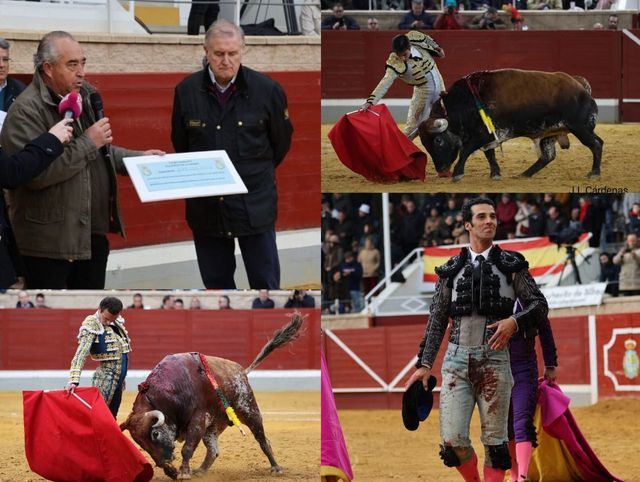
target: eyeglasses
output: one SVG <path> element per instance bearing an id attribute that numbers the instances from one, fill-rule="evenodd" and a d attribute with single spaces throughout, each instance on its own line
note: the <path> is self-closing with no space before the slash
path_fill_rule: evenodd
<path id="1" fill-rule="evenodd" d="M 0 57 L 0 62 L 7 63 L 12 59 L 9 57 Z"/>

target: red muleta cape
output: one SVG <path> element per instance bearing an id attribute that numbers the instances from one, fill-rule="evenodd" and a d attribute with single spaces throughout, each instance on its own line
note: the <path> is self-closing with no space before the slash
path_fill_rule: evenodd
<path id="1" fill-rule="evenodd" d="M 151 465 L 136 446 L 122 433 L 97 388 L 76 388 L 75 393 L 90 405 L 90 409 L 77 399 L 61 390 L 53 391 L 23 391 L 24 422 L 25 434 L 25 452 L 31 470 L 49 480 L 64 482 L 146 482 L 152 479 L 154 471 Z"/>
<path id="2" fill-rule="evenodd" d="M 394 182 L 406 179 L 418 179 L 424 182 L 426 174 L 427 155 L 422 151 L 405 135 L 398 128 L 386 105 L 378 104 L 363 112 L 356 112 L 345 115 L 334 125 L 328 136 L 337 155 L 341 162 L 351 170 L 363 176 L 370 181 Z"/>

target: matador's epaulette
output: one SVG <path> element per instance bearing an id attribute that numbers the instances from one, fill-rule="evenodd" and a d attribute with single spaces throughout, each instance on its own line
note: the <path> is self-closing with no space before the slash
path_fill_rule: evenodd
<path id="1" fill-rule="evenodd" d="M 96 314 L 86 317 L 81 326 L 78 335 L 78 339 L 85 333 L 90 333 L 95 335 L 99 335 L 105 332 L 104 327 L 99 320 Z"/>
<path id="2" fill-rule="evenodd" d="M 528 269 L 528 263 L 524 256 L 518 252 L 502 250 L 499 246 L 494 246 L 489 253 L 489 258 L 501 272 L 505 274 L 518 272 L 524 269 Z"/>
<path id="3" fill-rule="evenodd" d="M 453 280 L 458 273 L 466 264 L 469 256 L 469 252 L 468 248 L 462 248 L 461 252 L 457 255 L 451 258 L 443 265 L 435 268 L 436 274 L 441 278 L 447 280 L 447 285 L 451 288 Z"/>
<path id="4" fill-rule="evenodd" d="M 386 66 L 394 71 L 400 75 L 404 73 L 407 68 L 406 62 L 399 57 L 394 51 L 389 56 L 389 57 L 386 63 Z"/>
<path id="5" fill-rule="evenodd" d="M 439 44 L 431 37 L 421 32 L 414 31 L 410 31 L 407 35 L 411 44 L 415 46 L 426 50 L 432 55 L 437 57 L 441 56 Z"/>
<path id="6" fill-rule="evenodd" d="M 413 30 L 405 34 L 405 35 L 411 43 L 416 42 L 422 42 L 426 39 L 431 37 L 419 31 Z"/>

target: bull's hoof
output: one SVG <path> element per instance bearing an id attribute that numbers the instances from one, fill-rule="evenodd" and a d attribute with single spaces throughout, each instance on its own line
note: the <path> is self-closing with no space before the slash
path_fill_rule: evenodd
<path id="1" fill-rule="evenodd" d="M 600 171 L 592 171 L 587 174 L 587 178 L 590 179 L 595 178 L 599 178 L 600 176 Z"/>
<path id="2" fill-rule="evenodd" d="M 498 174 L 491 174 L 491 179 L 494 180 L 501 180 L 501 174 L 497 173 Z"/>
<path id="3" fill-rule="evenodd" d="M 519 177 L 524 178 L 529 178 L 533 177 L 533 173 L 530 173 L 527 171 L 523 172 Z"/>
<path id="4" fill-rule="evenodd" d="M 180 480 L 189 480 L 193 477 L 192 476 L 191 472 L 182 472 L 178 474 L 177 479 Z"/>
<path id="5" fill-rule="evenodd" d="M 459 174 L 461 175 L 454 175 L 452 179 L 454 183 L 461 181 L 464 176 L 464 174 Z"/>
<path id="6" fill-rule="evenodd" d="M 283 474 L 283 470 L 280 466 L 276 465 L 271 467 L 270 472 L 275 475 L 278 475 Z"/>
<path id="7" fill-rule="evenodd" d="M 168 466 L 164 466 L 163 469 L 165 474 L 172 479 L 175 480 L 178 478 L 178 470 L 174 467 L 170 465 Z"/>

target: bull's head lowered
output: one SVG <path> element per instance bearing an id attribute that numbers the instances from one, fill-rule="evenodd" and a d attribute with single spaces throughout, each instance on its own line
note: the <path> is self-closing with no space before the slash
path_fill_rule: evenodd
<path id="1" fill-rule="evenodd" d="M 167 475 L 174 479 L 177 477 L 177 470 L 170 464 L 174 458 L 173 453 L 177 436 L 175 426 L 165 419 L 165 415 L 159 410 L 150 410 L 142 412 L 133 411 L 129 416 L 125 422 L 119 426 L 122 431 L 128 429 L 133 439 L 146 451 L 151 455 L 158 467 L 162 467 Z"/>
<path id="2" fill-rule="evenodd" d="M 433 159 L 434 165 L 439 177 L 451 177 L 450 169 L 457 157 L 462 144 L 460 137 L 452 133 L 449 128 L 449 122 L 445 113 L 444 104 L 441 99 L 433 104 L 430 117 L 420 125 L 418 131 L 421 142 Z"/>

